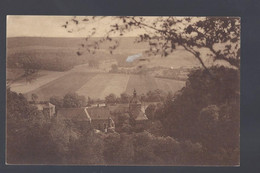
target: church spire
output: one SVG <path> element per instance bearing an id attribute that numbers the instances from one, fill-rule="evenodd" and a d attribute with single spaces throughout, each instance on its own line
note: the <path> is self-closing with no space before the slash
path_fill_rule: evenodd
<path id="1" fill-rule="evenodd" d="M 133 92 L 133 97 L 136 97 L 137 94 L 135 88 Z"/>

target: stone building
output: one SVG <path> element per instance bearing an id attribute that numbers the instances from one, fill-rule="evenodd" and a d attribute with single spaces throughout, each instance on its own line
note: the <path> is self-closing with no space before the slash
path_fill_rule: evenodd
<path id="1" fill-rule="evenodd" d="M 63 122 L 67 125 L 65 126 L 67 126 L 78 129 L 79 130 L 88 130 L 92 129 L 91 124 L 91 119 L 86 109 L 87 108 L 60 108 L 57 113 L 57 115 L 56 117 L 58 121 Z"/>
<path id="2" fill-rule="evenodd" d="M 80 129 L 94 129 L 99 130 L 103 132 L 114 132 L 115 128 L 115 124 L 112 118 L 111 117 L 109 110 L 107 107 L 94 107 L 86 108 L 88 107 L 84 108 L 63 108 L 59 109 L 57 114 L 57 118 L 59 121 L 63 121 L 70 125 Z"/>
<path id="3" fill-rule="evenodd" d="M 91 124 L 93 128 L 104 132 L 113 132 L 115 129 L 115 124 L 111 116 L 109 109 L 106 107 L 91 107 L 86 109 L 91 119 Z"/>
<path id="4" fill-rule="evenodd" d="M 36 108 L 37 107 L 38 110 L 43 112 L 44 115 L 50 118 L 54 116 L 55 114 L 55 105 L 54 105 L 49 102 L 44 102 L 46 101 L 40 102 L 35 102 L 31 101 L 29 102 L 32 106 L 33 104 Z"/>
<path id="5" fill-rule="evenodd" d="M 129 104 L 129 114 L 132 119 L 135 120 L 136 125 L 137 124 L 143 124 L 143 126 L 148 119 L 146 115 L 145 114 L 145 108 L 144 110 L 141 102 L 138 97 L 135 89 L 134 88 L 133 97 L 130 101 Z"/>

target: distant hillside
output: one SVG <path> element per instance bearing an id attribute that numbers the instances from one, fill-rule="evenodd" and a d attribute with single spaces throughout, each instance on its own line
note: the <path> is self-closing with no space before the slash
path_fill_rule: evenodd
<path id="1" fill-rule="evenodd" d="M 10 37 L 12 38 L 7 38 L 7 49 L 21 47 L 33 46 L 37 46 L 58 47 L 72 47 L 77 48 L 80 44 L 84 43 L 88 43 L 100 40 L 102 38 L 96 37 L 94 37 L 90 39 L 86 42 L 85 38 L 75 38 L 47 37 Z M 148 43 L 143 43 L 133 44 L 136 38 L 134 37 L 114 37 L 113 40 L 118 40 L 120 44 L 119 49 L 145 49 L 148 47 Z M 107 48 L 110 43 L 111 42 L 106 42 L 101 45 L 101 48 Z"/>
<path id="2" fill-rule="evenodd" d="M 7 38 L 7 63 L 9 67 L 16 67 L 21 57 L 32 57 L 33 59 L 41 64 L 41 68 L 47 70 L 52 70 L 61 71 L 71 69 L 73 66 L 84 63 L 88 63 L 88 61 L 94 59 L 102 63 L 103 63 L 103 60 L 113 60 L 110 62 L 117 62 L 119 66 L 129 67 L 130 66 L 140 66 L 140 63 L 135 63 L 126 63 L 126 58 L 131 55 L 142 53 L 149 48 L 148 43 L 135 43 L 136 37 L 118 37 L 113 39 L 119 41 L 119 47 L 111 54 L 109 53 L 108 48 L 112 44 L 109 41 L 105 42 L 100 45 L 100 49 L 95 51 L 97 52 L 94 55 L 86 52 L 80 56 L 77 55 L 77 52 L 80 48 L 80 51 L 85 51 L 81 46 L 82 43 L 86 45 L 102 39 L 97 37 L 89 39 L 86 43 L 85 38 L 61 38 L 25 37 L 15 37 L 13 38 Z M 197 60 L 189 53 L 182 49 L 178 49 L 167 57 L 153 56 L 148 56 L 143 53 L 143 58 L 149 59 L 149 61 L 141 63 L 141 65 L 144 65 L 150 68 L 158 66 L 167 67 L 172 67 L 176 68 L 181 67 L 190 67 L 197 66 L 198 64 Z M 113 64 L 107 63 L 105 68 L 109 67 Z"/>

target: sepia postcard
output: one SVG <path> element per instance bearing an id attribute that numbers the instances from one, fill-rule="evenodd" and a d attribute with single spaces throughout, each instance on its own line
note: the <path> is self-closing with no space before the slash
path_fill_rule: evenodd
<path id="1" fill-rule="evenodd" d="M 6 164 L 11 165 L 88 165 L 153 166 L 240 166 L 240 18 L 236 17 L 142 16 L 57 16 L 7 15 L 6 96 Z"/>

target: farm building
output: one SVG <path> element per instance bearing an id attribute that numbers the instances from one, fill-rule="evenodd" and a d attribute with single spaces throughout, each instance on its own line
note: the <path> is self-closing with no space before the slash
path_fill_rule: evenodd
<path id="1" fill-rule="evenodd" d="M 93 128 L 104 132 L 113 132 L 115 128 L 115 124 L 111 117 L 111 115 L 109 109 L 106 107 L 90 107 L 92 108 L 87 108 L 87 111 L 91 119 L 91 123 Z"/>
<path id="2" fill-rule="evenodd" d="M 58 121 L 62 121 L 68 126 L 76 128 L 82 130 L 88 130 L 92 129 L 91 124 L 91 119 L 86 109 L 87 108 L 60 108 L 57 113 L 57 115 L 56 117 Z"/>
<path id="3" fill-rule="evenodd" d="M 146 115 L 145 114 L 145 109 L 146 109 L 148 105 L 145 106 L 138 98 L 136 90 L 134 90 L 132 99 L 130 100 L 129 104 L 120 104 L 112 105 L 108 106 L 108 108 L 110 112 L 113 116 L 112 116 L 115 121 L 117 122 L 118 120 L 118 116 L 126 113 L 134 120 L 136 124 L 141 124 L 145 123 L 148 119 Z M 156 103 L 158 103 L 157 101 Z"/>
<path id="4" fill-rule="evenodd" d="M 99 130 L 103 132 L 113 132 L 115 128 L 115 126 L 114 122 L 111 117 L 109 110 L 105 107 L 93 107 L 89 108 L 63 108 L 59 109 L 57 115 L 57 119 L 60 120 L 67 122 L 67 124 L 75 126 L 80 129 L 94 129 Z"/>
<path id="5" fill-rule="evenodd" d="M 135 89 L 133 93 L 133 98 L 130 100 L 129 105 L 129 113 L 130 117 L 134 119 L 136 124 L 141 124 L 145 123 L 148 119 L 146 115 L 145 114 L 145 110 L 142 105 L 141 101 L 138 99 L 137 94 Z"/>
<path id="6" fill-rule="evenodd" d="M 36 106 L 38 110 L 43 112 L 44 115 L 51 118 L 52 117 L 54 116 L 55 112 L 55 105 L 52 104 L 48 102 L 31 102 L 33 101 L 29 102 L 30 104 L 35 106 L 35 108 Z"/>

